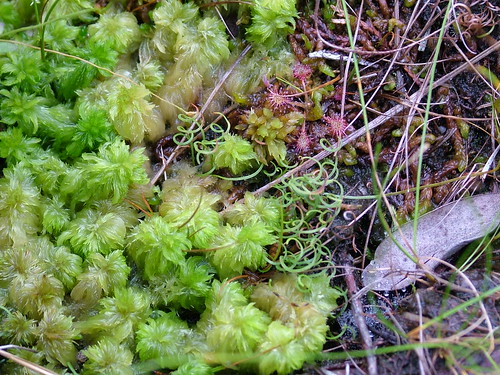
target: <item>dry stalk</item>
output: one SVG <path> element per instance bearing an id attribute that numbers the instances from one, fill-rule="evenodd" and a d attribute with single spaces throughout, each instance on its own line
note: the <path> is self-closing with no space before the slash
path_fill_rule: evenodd
<path id="1" fill-rule="evenodd" d="M 373 345 L 370 333 L 366 325 L 364 318 L 365 315 L 362 304 L 358 295 L 358 291 L 352 269 L 349 265 L 346 264 L 345 269 L 345 278 L 353 312 L 354 317 L 360 333 L 363 347 L 367 352 L 368 371 L 369 375 L 377 375 L 377 365 L 376 358 L 373 354 Z"/>
<path id="2" fill-rule="evenodd" d="M 14 345 L 5 345 L 0 347 L 0 355 L 26 368 L 40 374 L 45 375 L 58 375 L 58 374 L 39 365 L 11 353 L 3 349 L 10 349 L 14 348 L 27 350 L 32 351 L 28 349 Z"/>

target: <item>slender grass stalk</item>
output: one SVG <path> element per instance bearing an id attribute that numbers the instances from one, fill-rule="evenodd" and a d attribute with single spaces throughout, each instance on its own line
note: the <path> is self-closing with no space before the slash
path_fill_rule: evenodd
<path id="1" fill-rule="evenodd" d="M 423 162 L 423 156 L 425 148 L 426 135 L 428 127 L 428 123 L 432 98 L 434 81 L 436 68 L 446 28 L 447 28 L 448 20 L 452 7 L 454 1 L 449 1 L 444 17 L 438 38 L 436 44 L 429 75 L 428 91 L 423 123 L 421 141 L 418 153 L 417 180 L 416 183 L 415 202 L 413 228 L 413 246 L 416 250 L 417 242 L 417 237 L 418 223 L 420 204 L 420 196 L 421 178 Z"/>
<path id="2" fill-rule="evenodd" d="M 41 34 L 40 46 L 41 58 L 43 61 L 45 54 L 45 45 L 44 38 L 46 23 L 52 13 L 59 2 L 61 0 L 55 0 L 49 9 L 44 19 L 43 15 L 47 2 L 45 2 L 42 9 L 41 18 L 42 19 Z"/>
<path id="3" fill-rule="evenodd" d="M 360 103 L 363 121 L 365 126 L 366 138 L 370 160 L 372 164 L 372 175 L 375 182 L 373 185 L 376 192 L 379 192 L 375 196 L 377 199 L 377 208 L 382 224 L 400 250 L 410 259 L 414 262 L 418 264 L 418 259 L 415 252 L 412 254 L 408 251 L 399 243 L 395 240 L 389 225 L 385 219 L 381 209 L 383 190 L 383 186 L 377 174 L 377 161 L 371 145 L 371 136 L 367 111 L 364 97 L 364 93 L 362 83 L 360 78 L 361 76 L 357 55 L 352 51 L 352 58 L 354 69 L 354 76 L 357 77 L 356 81 L 360 98 Z M 351 48 L 354 52 L 355 49 L 355 42 L 351 28 L 346 2 L 342 1 L 344 15 Z M 387 207 L 390 207 L 385 197 Z M 415 241 L 417 237 L 414 235 Z"/>
<path id="4" fill-rule="evenodd" d="M 59 17 L 39 23 L 35 25 L 32 25 L 19 28 L 0 34 L 0 38 L 3 39 L 22 32 L 27 31 L 38 29 L 50 24 L 57 22 L 57 21 L 75 17 L 91 12 L 99 12 L 99 9 L 85 9 L 76 12 L 70 13 L 64 16 Z"/>
<path id="5" fill-rule="evenodd" d="M 58 374 L 41 366 L 11 353 L 3 349 L 15 348 L 27 350 L 32 351 L 31 349 L 27 349 L 22 347 L 18 347 L 14 345 L 6 345 L 0 347 L 0 356 L 4 357 L 32 371 L 42 375 L 56 375 Z"/>
<path id="6" fill-rule="evenodd" d="M 344 360 L 354 358 L 365 358 L 368 354 L 377 355 L 393 354 L 394 353 L 420 349 L 446 349 L 451 350 L 455 348 L 460 348 L 464 346 L 469 342 L 477 342 L 481 340 L 480 338 L 467 339 L 466 342 L 459 344 L 449 342 L 445 340 L 420 342 L 416 343 L 411 343 L 377 348 L 371 351 L 365 350 L 357 350 L 334 352 L 324 352 L 317 356 L 317 360 Z"/>
<path id="7" fill-rule="evenodd" d="M 452 315 L 460 311 L 465 309 L 470 306 L 496 293 L 500 292 L 500 285 L 496 287 L 486 291 L 477 296 L 458 305 L 450 309 L 445 311 L 440 315 L 430 320 L 418 327 L 409 332 L 410 337 L 418 335 L 419 332 L 424 330 Z"/>

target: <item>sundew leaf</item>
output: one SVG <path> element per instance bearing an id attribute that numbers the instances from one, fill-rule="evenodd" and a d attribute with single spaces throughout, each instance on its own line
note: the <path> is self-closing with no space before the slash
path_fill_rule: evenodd
<path id="1" fill-rule="evenodd" d="M 411 248 L 414 242 L 413 237 L 413 222 L 406 223 L 400 230 L 393 233 L 394 240 L 390 236 L 380 244 L 375 253 L 375 259 L 363 270 L 363 282 L 366 287 L 376 290 L 394 290 L 403 288 L 411 284 L 418 278 L 422 276 L 422 272 L 417 272 L 422 268 L 406 254 L 414 256 L 425 269 L 432 270 L 439 264 L 439 259 L 446 259 L 471 242 L 484 236 L 496 228 L 500 223 L 500 194 L 485 194 L 463 199 L 443 206 L 419 218 L 415 253 Z M 407 254 L 398 247 L 397 243 L 404 248 Z"/>

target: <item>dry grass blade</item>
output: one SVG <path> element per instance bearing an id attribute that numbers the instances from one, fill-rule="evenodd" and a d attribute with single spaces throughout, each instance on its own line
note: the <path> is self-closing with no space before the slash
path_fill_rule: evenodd
<path id="1" fill-rule="evenodd" d="M 482 313 L 481 317 L 471 324 L 465 329 L 449 337 L 450 342 L 457 342 L 459 338 L 464 336 L 471 332 L 480 325 L 484 321 L 486 324 L 488 332 L 487 337 L 489 341 L 489 353 L 492 353 L 495 347 L 494 330 L 493 325 L 479 293 L 469 278 L 462 272 L 451 264 L 443 260 L 435 258 L 432 259 L 450 268 L 460 276 L 471 290 L 478 301 L 478 304 Z M 422 331 L 430 326 L 430 324 L 426 325 L 421 324 L 409 333 L 410 337 L 421 334 Z"/>
<path id="2" fill-rule="evenodd" d="M 6 351 L 5 349 L 13 348 L 24 349 L 24 348 L 13 345 L 6 345 L 4 346 L 0 346 L 0 355 L 28 369 L 40 374 L 45 375 L 58 375 L 58 374 L 39 365 L 35 363 L 29 361 Z"/>

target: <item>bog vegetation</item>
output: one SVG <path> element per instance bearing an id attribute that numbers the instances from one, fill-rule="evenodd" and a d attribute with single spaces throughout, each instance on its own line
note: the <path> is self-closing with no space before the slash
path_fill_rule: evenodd
<path id="1" fill-rule="evenodd" d="M 392 177 L 407 167 L 405 179 L 395 188 L 401 199 L 384 213 L 396 223 L 406 221 L 435 207 L 428 190 L 469 167 L 464 141 L 473 131 L 465 121 L 447 122 L 446 140 L 425 127 L 430 110 L 402 125 L 393 121 L 376 136 L 386 152 L 372 149 L 369 132 L 360 143 L 348 144 L 346 139 L 362 133 L 369 120 L 364 100 L 376 86 L 388 94 L 404 89 L 399 72 L 373 80 L 373 72 L 385 63 L 377 54 L 356 56 L 349 49 L 376 51 L 368 38 L 355 48 L 353 33 L 361 24 L 348 3 L 327 1 L 261 0 L 234 2 L 161 0 L 157 2 L 69 0 L 0 0 L 0 156 L 3 169 L 0 182 L 0 344 L 10 345 L 11 361 L 0 362 L 1 374 L 31 373 L 38 371 L 73 374 L 129 374 L 148 373 L 197 374 L 228 373 L 289 374 L 317 360 L 328 342 L 331 346 L 335 317 L 347 301 L 345 286 L 332 280 L 339 272 L 336 245 L 353 243 L 351 225 L 342 225 L 368 207 L 361 200 L 382 201 L 380 193 Z M 379 50 L 389 50 L 412 14 L 414 2 L 405 3 L 406 14 L 392 18 L 384 0 L 363 15 L 361 33 L 375 32 Z M 451 140 L 451 161 L 430 179 L 423 180 L 422 153 L 434 144 Z M 421 148 L 394 170 L 388 157 L 404 134 L 413 134 L 410 143 Z M 360 178 L 368 181 L 377 169 L 387 176 L 383 186 L 359 187 Z M 335 41 L 343 54 L 320 51 L 319 58 L 310 54 Z M 424 68 L 407 69 L 408 76 L 416 82 L 430 71 Z M 490 69 L 478 67 L 490 87 L 499 88 Z M 471 38 L 463 42 L 469 47 L 480 29 L 456 29 Z M 385 101 L 371 103 L 374 114 L 387 110 Z M 451 105 L 442 111 L 448 116 L 461 116 Z M 484 33 L 491 22 L 486 17 L 479 22 Z M 455 95 L 444 89 L 441 99 Z M 476 152 L 486 166 L 485 152 Z M 369 81 L 365 94 L 360 85 Z"/>

